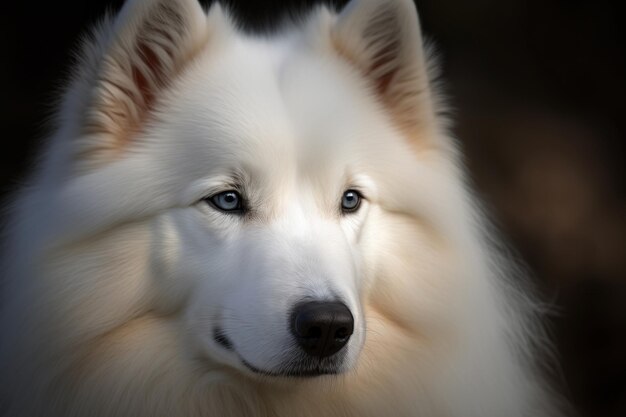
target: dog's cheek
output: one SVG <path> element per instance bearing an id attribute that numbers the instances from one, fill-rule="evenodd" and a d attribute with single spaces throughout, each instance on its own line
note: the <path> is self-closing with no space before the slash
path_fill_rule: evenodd
<path id="1" fill-rule="evenodd" d="M 149 266 L 154 284 L 153 304 L 156 310 L 165 313 L 173 311 L 180 306 L 185 295 L 185 282 L 181 277 L 180 271 L 182 252 L 180 231 L 176 227 L 174 219 L 166 213 L 153 219 L 151 223 L 151 241 Z"/>
<path id="2" fill-rule="evenodd" d="M 445 328 L 445 323 L 454 321 L 456 300 L 460 297 L 464 287 L 459 281 L 460 274 L 455 268 L 454 256 L 438 234 L 425 223 L 405 215 L 391 213 L 381 210 L 376 219 L 376 224 L 368 228 L 364 248 L 368 284 L 365 295 L 366 303 L 388 319 L 416 332 L 422 333 L 430 329 Z"/>
<path id="3" fill-rule="evenodd" d="M 193 208 L 180 208 L 170 210 L 154 218 L 150 224 L 151 237 L 149 266 L 153 283 L 152 290 L 153 309 L 166 314 L 185 309 L 192 294 L 202 292 L 207 280 L 216 280 L 213 275 L 220 270 L 219 254 L 216 247 L 216 243 L 208 231 L 197 222 L 203 221 Z"/>

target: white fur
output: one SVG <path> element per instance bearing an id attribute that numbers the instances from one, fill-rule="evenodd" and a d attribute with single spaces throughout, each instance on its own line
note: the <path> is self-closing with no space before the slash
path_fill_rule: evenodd
<path id="1" fill-rule="evenodd" d="M 4 268 L 0 353 L 0 411 L 3 416 L 358 416 L 543 417 L 559 415 L 538 369 L 537 352 L 544 342 L 536 304 L 516 280 L 514 268 L 501 256 L 487 222 L 467 187 L 454 142 L 447 133 L 423 47 L 417 17 L 411 0 L 353 0 L 339 16 L 322 9 L 273 36 L 257 37 L 241 34 L 217 5 L 206 14 L 193 0 L 130 0 L 114 23 L 104 23 L 84 49 L 81 66 L 61 106 L 58 125 L 29 184 L 16 198 L 9 220 Z M 355 332 L 346 347 L 340 375 L 290 379 L 252 374 L 242 360 L 271 373 L 285 364 L 294 348 L 285 320 L 295 302 L 306 297 L 322 300 L 340 296 L 355 316 Z M 243 190 L 253 212 L 246 219 L 218 212 L 202 199 L 229 188 L 234 180 Z M 344 190 L 357 187 L 367 199 L 357 213 L 342 216 L 337 208 Z M 220 325 L 234 345 L 234 352 L 223 349 L 211 338 L 214 327 Z"/>

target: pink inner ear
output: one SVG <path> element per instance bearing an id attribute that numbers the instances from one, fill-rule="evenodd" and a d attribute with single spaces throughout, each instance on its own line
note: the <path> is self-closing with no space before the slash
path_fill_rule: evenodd
<path id="1" fill-rule="evenodd" d="M 366 67 L 365 72 L 369 79 L 373 81 L 378 93 L 382 95 L 387 91 L 398 69 L 397 63 L 398 59 L 396 55 L 400 52 L 402 46 L 401 41 L 396 30 L 400 30 L 396 12 L 387 8 L 380 8 L 369 23 L 369 25 L 363 33 L 363 39 L 367 44 L 367 49 L 373 53 L 368 59 L 370 64 Z"/>
<path id="2" fill-rule="evenodd" d="M 166 85 L 168 80 L 173 74 L 166 74 L 167 71 L 173 72 L 174 68 L 168 68 L 162 61 L 155 49 L 156 48 L 160 49 L 162 54 L 166 54 L 168 59 L 172 62 L 175 60 L 175 51 L 171 49 L 175 47 L 176 42 L 173 35 L 163 28 L 160 28 L 152 22 L 147 22 L 144 28 L 145 34 L 139 38 L 135 47 L 135 51 L 141 60 L 142 66 L 132 65 L 132 79 L 142 97 L 141 104 L 141 110 L 145 112 L 149 111 L 153 106 L 158 90 Z M 177 24 L 183 25 L 184 23 L 178 14 L 165 5 L 160 8 L 160 12 L 164 14 L 169 14 L 168 18 Z M 176 30 L 176 28 L 171 27 L 172 23 L 169 23 L 170 30 Z"/>
<path id="3" fill-rule="evenodd" d="M 157 27 L 153 22 L 147 22 L 144 27 L 145 35 L 139 38 L 134 50 L 141 61 L 141 65 L 133 65 L 131 70 L 133 82 L 141 97 L 137 97 L 136 104 L 143 116 L 152 109 L 159 90 L 167 85 L 168 79 L 174 75 L 166 73 L 176 70 L 173 68 L 168 68 L 167 64 L 163 62 L 155 48 L 159 48 L 161 53 L 167 55 L 167 59 L 174 61 L 176 52 L 172 50 L 175 44 L 175 40 L 173 36 L 164 29 Z M 163 12 L 172 14 L 175 22 L 181 24 L 180 17 L 166 6 L 161 8 Z"/>
<path id="4" fill-rule="evenodd" d="M 398 51 L 400 47 L 400 41 L 396 39 L 385 48 L 381 49 L 373 58 L 373 61 L 367 72 L 368 78 L 372 79 L 379 94 L 384 95 L 387 91 L 392 81 L 398 70 L 397 66 L 389 63 L 391 63 L 397 59 L 393 56 L 394 52 Z M 388 66 L 391 67 L 381 74 L 380 73 L 381 69 Z"/>
<path id="5" fill-rule="evenodd" d="M 136 48 L 143 62 L 144 66 L 151 74 L 144 74 L 137 65 L 133 65 L 132 70 L 132 74 L 133 82 L 136 86 L 137 90 L 141 95 L 141 100 L 138 100 L 137 105 L 141 107 L 142 113 L 148 112 L 152 107 L 156 96 L 155 85 L 161 85 L 163 82 L 163 73 L 162 75 L 163 66 L 155 52 L 144 42 L 139 42 Z M 151 84 L 148 80 L 149 76 L 153 81 Z"/>

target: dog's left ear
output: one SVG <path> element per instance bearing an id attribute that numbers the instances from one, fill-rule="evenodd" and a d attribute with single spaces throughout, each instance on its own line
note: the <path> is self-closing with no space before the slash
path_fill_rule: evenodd
<path id="1" fill-rule="evenodd" d="M 434 105 L 430 89 L 428 71 L 417 12 L 413 0 L 351 0 L 340 14 L 332 30 L 332 40 L 337 51 L 360 71 L 370 82 L 379 98 L 390 111 L 394 118 L 402 127 L 413 131 L 423 125 L 426 120 L 431 120 Z"/>

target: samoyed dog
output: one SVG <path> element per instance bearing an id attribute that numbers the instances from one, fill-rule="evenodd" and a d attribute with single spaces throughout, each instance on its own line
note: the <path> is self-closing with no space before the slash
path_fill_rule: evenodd
<path id="1" fill-rule="evenodd" d="M 205 12 L 195 0 L 129 0 L 117 17 L 104 21 L 85 44 L 76 73 L 60 105 L 56 127 L 29 181 L 13 201 L 7 221 L 3 267 L 0 356 L 0 415 L 14 417 L 114 417 L 301 416 L 540 417 L 560 415 L 540 371 L 544 337 L 537 303 L 519 283 L 468 188 L 458 148 L 448 132 L 428 50 L 424 46 L 412 0 L 353 0 L 339 13 L 323 7 L 264 36 L 246 34 L 217 4 Z"/>

